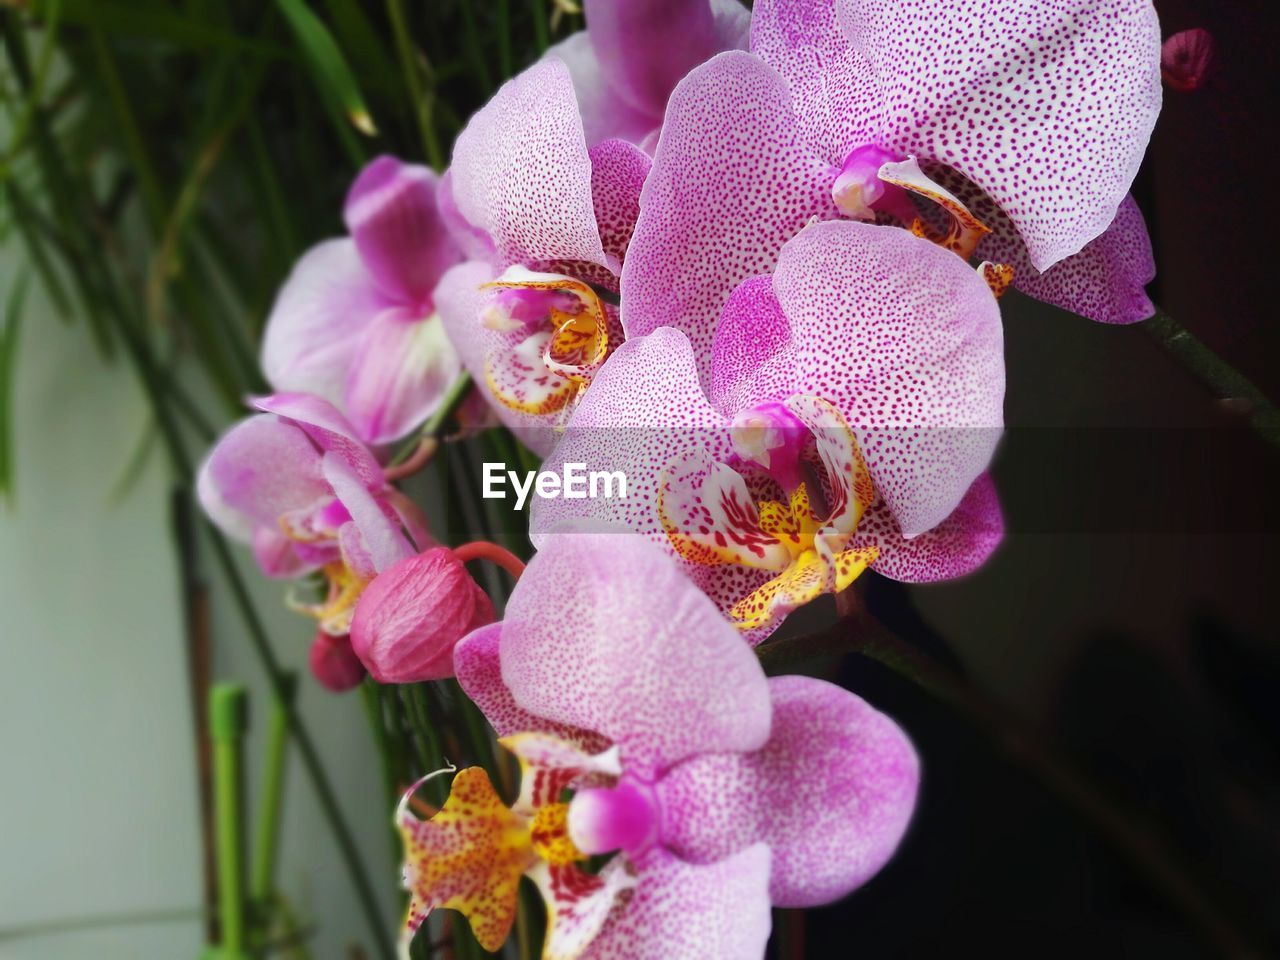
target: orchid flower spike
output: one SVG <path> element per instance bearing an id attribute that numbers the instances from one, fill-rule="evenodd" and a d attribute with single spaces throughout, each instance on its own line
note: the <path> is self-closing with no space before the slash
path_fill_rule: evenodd
<path id="1" fill-rule="evenodd" d="M 892 856 L 909 823 L 919 782 L 918 758 L 901 729 L 858 697 L 823 681 L 802 677 L 766 678 L 756 659 L 714 607 L 658 547 L 628 533 L 591 532 L 565 536 L 534 557 L 511 597 L 505 620 L 472 633 L 455 650 L 457 678 L 522 764 L 520 797 L 506 808 L 481 768 L 459 770 L 446 803 L 430 820 L 418 820 L 403 803 L 396 817 L 405 842 L 405 877 L 411 896 L 403 947 L 430 910 L 444 906 L 464 913 L 483 947 L 498 950 L 513 924 L 519 879 L 529 875 L 547 902 L 548 919 L 543 960 L 761 960 L 770 928 L 770 906 L 809 907 L 836 900 L 868 881 Z"/>
<path id="2" fill-rule="evenodd" d="M 198 472 L 197 492 L 206 515 L 228 536 L 251 545 L 260 567 L 267 576 L 289 578 L 320 571 L 327 581 L 327 596 L 318 604 L 296 604 L 299 610 L 317 619 L 322 630 L 335 637 L 347 635 L 358 596 L 378 572 L 432 543 L 418 508 L 387 484 L 381 467 L 361 441 L 354 427 L 327 400 L 304 394 L 276 394 L 253 401 L 261 413 L 236 424 L 216 443 Z"/>
<path id="3" fill-rule="evenodd" d="M 758 0 L 752 8 L 751 53 L 725 52 L 689 72 L 671 96 L 622 279 L 623 325 L 628 338 L 671 325 L 686 332 L 699 355 L 709 347 L 719 312 L 739 282 L 772 269 L 784 244 L 813 220 L 851 219 L 895 224 L 937 241 L 978 267 L 997 293 L 1010 283 L 1029 295 L 1104 323 L 1129 323 L 1149 317 L 1153 308 L 1143 289 L 1155 270 L 1143 218 L 1127 192 L 1141 161 L 1161 103 L 1159 28 L 1150 0 L 1072 0 L 1048 5 L 1037 0 L 959 0 L 944 5 L 928 0 Z"/>
<path id="4" fill-rule="evenodd" d="M 262 363 L 268 380 L 277 391 L 308 392 L 326 399 L 346 415 L 362 442 L 377 446 L 402 438 L 434 412 L 461 368 L 435 308 L 434 289 L 444 271 L 463 257 L 442 217 L 438 200 L 439 178 L 433 171 L 382 155 L 364 167 L 348 193 L 344 213 L 350 236 L 320 242 L 304 254 L 279 293 L 264 332 Z"/>
<path id="5" fill-rule="evenodd" d="M 841 591 L 868 566 L 895 579 L 917 582 L 958 577 L 982 564 L 1001 540 L 1003 524 L 993 487 L 985 472 L 1002 431 L 1004 383 L 1002 333 L 997 304 L 983 280 L 954 255 L 902 229 L 851 222 L 825 222 L 806 228 L 784 246 L 775 272 L 742 282 L 724 308 L 700 384 L 700 358 L 684 333 L 668 327 L 627 341 L 603 368 L 544 469 L 555 472 L 573 461 L 627 477 L 627 499 L 539 499 L 533 505 L 530 534 L 540 550 L 556 541 L 565 522 L 591 520 L 620 523 L 664 546 L 753 642 L 761 641 L 787 613 L 822 594 Z"/>
<path id="6" fill-rule="evenodd" d="M 619 276 L 639 207 L 639 193 L 650 166 L 649 157 L 635 145 L 614 138 L 588 148 L 569 71 L 558 58 L 542 60 L 505 84 L 459 135 L 442 191 L 449 222 L 471 259 L 446 272 L 435 295 L 445 327 L 461 358 L 498 415 L 532 449 L 545 455 L 596 371 L 623 337 L 616 308 Z"/>
<path id="7" fill-rule="evenodd" d="M 545 57 L 563 60 L 571 75 L 588 146 L 613 138 L 629 141 L 651 153 L 659 132 L 667 101 L 677 82 L 690 70 L 721 51 L 747 48 L 750 24 L 750 12 L 737 0 L 585 0 L 586 29 L 549 48 Z"/>

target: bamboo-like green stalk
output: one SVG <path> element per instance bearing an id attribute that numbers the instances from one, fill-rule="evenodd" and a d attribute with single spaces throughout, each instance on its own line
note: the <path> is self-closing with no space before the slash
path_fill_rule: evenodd
<path id="1" fill-rule="evenodd" d="M 258 807 L 253 851 L 250 893 L 256 909 L 261 914 L 273 898 L 276 866 L 279 843 L 279 829 L 283 800 L 289 730 L 287 706 L 295 703 L 297 676 L 293 673 L 287 673 L 284 678 L 288 689 L 287 701 L 273 700 L 268 730 L 261 797 Z"/>
<path id="2" fill-rule="evenodd" d="M 246 957 L 247 933 L 244 873 L 244 819 L 242 753 L 243 739 L 247 726 L 247 694 L 242 686 L 235 684 L 218 684 L 211 690 L 209 701 L 209 725 L 213 748 L 214 806 L 215 810 L 220 942 L 217 954 L 219 960 L 241 960 Z"/>

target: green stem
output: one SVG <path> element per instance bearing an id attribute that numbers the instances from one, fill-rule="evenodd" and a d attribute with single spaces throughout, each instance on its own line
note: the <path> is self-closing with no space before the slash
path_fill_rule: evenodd
<path id="1" fill-rule="evenodd" d="M 242 743 L 247 724 L 247 693 L 241 685 L 219 683 L 211 691 L 209 703 L 210 734 L 213 742 L 213 756 L 220 925 L 220 949 L 217 955 L 224 960 L 239 960 L 245 956 L 246 938 L 244 872 L 244 818 L 242 760 Z"/>
<path id="2" fill-rule="evenodd" d="M 1235 957 L 1262 956 L 1262 952 L 1222 913 L 1166 839 L 1146 818 L 1122 808 L 1079 767 L 1034 735 L 1028 722 L 983 694 L 975 686 L 902 639 L 865 611 L 853 589 L 837 596 L 841 619 L 825 632 L 767 644 L 758 649 L 761 662 L 772 675 L 815 659 L 857 653 L 877 661 L 953 708 L 986 733 L 1011 760 L 1035 776 L 1105 837 L 1150 883 L 1181 908 L 1206 941 L 1221 955 Z"/>
<path id="3" fill-rule="evenodd" d="M 387 8 L 393 31 L 398 58 L 412 102 L 412 109 L 421 135 L 424 152 L 429 164 L 438 171 L 445 167 L 445 158 L 431 121 L 430 104 L 414 61 L 413 47 L 410 39 L 402 0 L 387 0 Z"/>
<path id="4" fill-rule="evenodd" d="M 1170 316 L 1157 308 L 1157 313 L 1139 325 L 1142 330 L 1183 365 L 1193 375 L 1212 390 L 1219 399 L 1239 401 L 1245 405 L 1244 415 L 1252 428 L 1259 436 L 1271 444 L 1280 445 L 1280 409 L 1252 382 Z"/>
<path id="5" fill-rule="evenodd" d="M 279 843 L 279 828 L 283 797 L 288 740 L 288 717 L 285 703 L 278 699 L 273 701 L 269 726 L 262 792 L 259 806 L 252 864 L 251 896 L 256 906 L 264 911 L 273 898 L 275 872 Z M 290 673 L 285 676 L 289 690 L 288 704 L 295 703 L 297 683 L 296 674 Z"/>

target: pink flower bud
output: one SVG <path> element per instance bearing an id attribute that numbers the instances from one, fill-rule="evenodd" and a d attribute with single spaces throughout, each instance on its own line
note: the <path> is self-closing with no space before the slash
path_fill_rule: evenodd
<path id="1" fill-rule="evenodd" d="M 333 692 L 344 692 L 360 684 L 366 673 L 364 666 L 354 653 L 349 636 L 333 636 L 320 629 L 313 642 L 309 654 L 309 664 L 312 674 L 321 685 Z"/>
<path id="2" fill-rule="evenodd" d="M 1214 58 L 1215 46 L 1212 35 L 1205 29 L 1195 28 L 1173 34 L 1165 40 L 1162 47 L 1161 62 L 1162 77 L 1168 86 L 1179 91 L 1193 91 L 1203 86 Z"/>
<path id="3" fill-rule="evenodd" d="M 373 677 L 381 683 L 406 683 L 454 676 L 452 652 L 457 642 L 472 630 L 496 619 L 489 599 L 455 555 L 446 548 L 436 547 L 397 562 L 380 573 L 365 589 L 357 605 L 351 627 L 352 648 Z"/>

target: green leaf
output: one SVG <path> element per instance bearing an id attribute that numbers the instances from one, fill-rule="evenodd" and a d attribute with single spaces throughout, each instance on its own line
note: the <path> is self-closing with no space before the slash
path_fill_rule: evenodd
<path id="1" fill-rule="evenodd" d="M 26 277 L 22 276 L 14 285 L 7 299 L 3 326 L 0 330 L 0 496 L 12 504 L 14 491 L 13 460 L 13 432 L 12 413 L 13 407 L 15 358 L 24 302 L 27 288 Z"/>
<path id="2" fill-rule="evenodd" d="M 369 136 L 377 135 L 377 130 L 357 83 L 340 49 L 326 26 L 306 4 L 304 0 L 278 0 L 278 6 L 284 14 L 300 44 L 320 88 L 340 106 L 356 129 Z"/>

